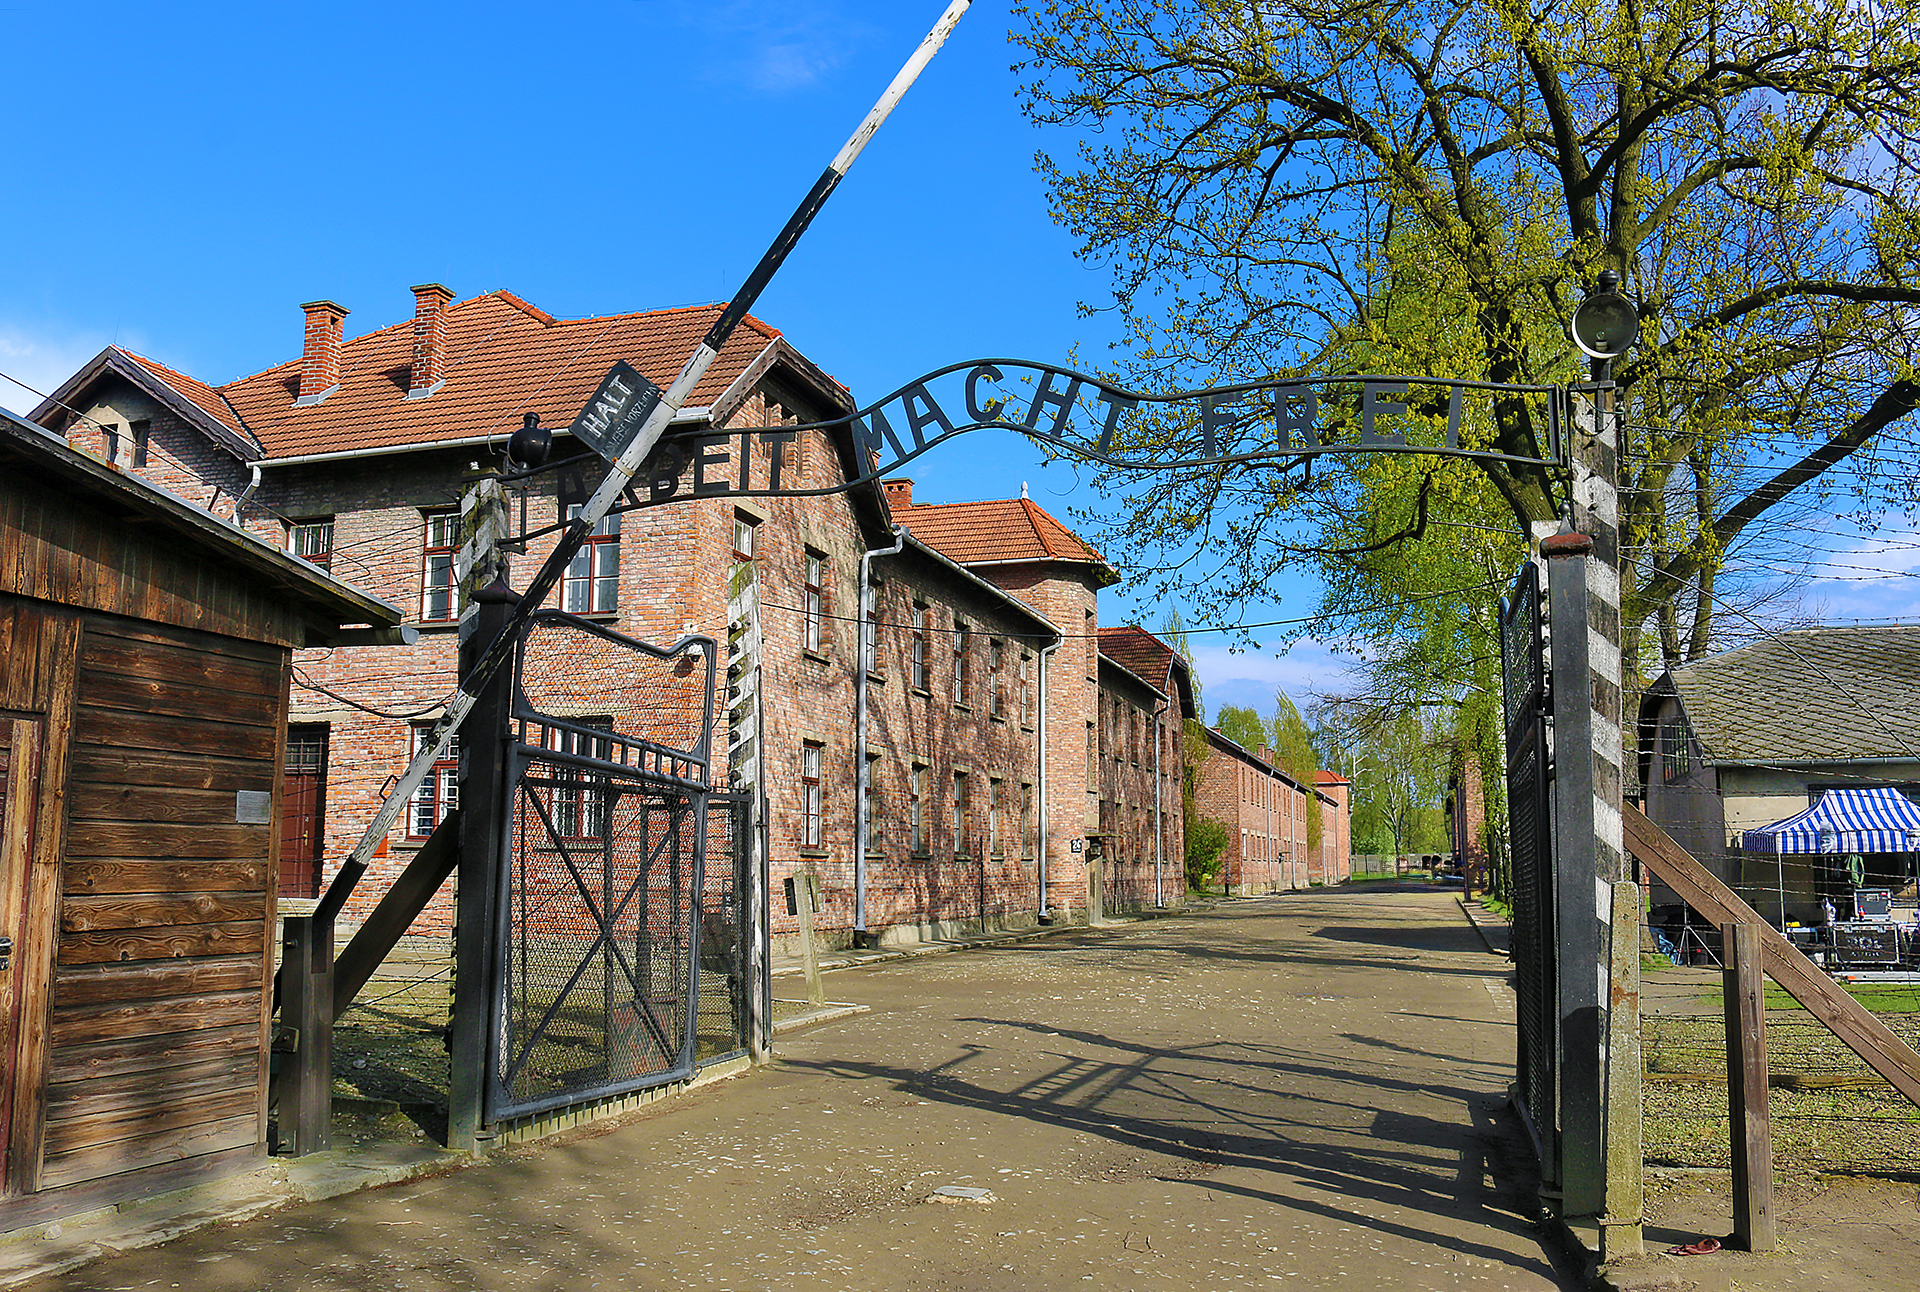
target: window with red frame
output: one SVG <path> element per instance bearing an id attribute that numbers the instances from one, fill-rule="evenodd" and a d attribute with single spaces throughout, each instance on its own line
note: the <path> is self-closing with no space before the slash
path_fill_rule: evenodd
<path id="1" fill-rule="evenodd" d="M 801 847 L 819 848 L 822 843 L 822 797 L 821 774 L 823 746 L 815 742 L 805 742 L 801 750 L 802 820 Z"/>
<path id="2" fill-rule="evenodd" d="M 621 516 L 611 512 L 599 522 L 566 567 L 562 584 L 562 609 L 573 614 L 611 614 L 618 610 Z M 583 504 L 568 507 L 568 520 L 575 519 L 583 509 Z"/>
<path id="3" fill-rule="evenodd" d="M 455 569 L 455 559 L 459 544 L 459 515 L 453 512 L 427 514 L 424 519 L 423 583 L 421 617 L 424 622 L 444 622 L 457 619 L 459 611 L 459 597 Z"/>

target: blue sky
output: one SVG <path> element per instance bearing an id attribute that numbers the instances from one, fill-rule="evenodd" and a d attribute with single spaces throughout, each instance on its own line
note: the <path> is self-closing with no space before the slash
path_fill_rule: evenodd
<path id="1" fill-rule="evenodd" d="M 796 202 L 943 8 L 945 0 L 586 0 L 549 4 L 148 5 L 14 0 L 0 9 L 10 83 L 0 147 L 10 200 L 0 206 L 0 371 L 47 390 L 109 342 L 123 345 L 207 380 L 225 381 L 285 360 L 299 350 L 300 302 L 324 296 L 348 307 L 350 336 L 406 318 L 414 282 L 444 281 L 462 298 L 502 286 L 565 318 L 704 302 L 729 296 Z M 1077 310 L 1105 284 L 1049 219 L 1032 156 L 1041 138 L 1018 111 L 1007 3 L 980 0 L 860 160 L 756 309 L 814 360 L 869 399 L 943 363 L 984 354 L 1098 362 L 1110 325 Z M 980 432 L 914 464 L 917 499 L 936 501 L 1030 493 L 1056 515 L 1098 499 L 1018 437 Z M 1230 653 L 1222 638 L 1197 638 L 1207 701 L 1270 705 L 1273 690 L 1337 686 L 1339 663 L 1311 642 L 1286 655 Z M 1163 622 L 1164 608 L 1131 605 L 1122 588 L 1104 594 L 1102 621 Z M 1312 589 L 1287 589 L 1263 619 L 1308 613 Z M 38 401 L 0 381 L 0 404 L 21 412 Z"/>

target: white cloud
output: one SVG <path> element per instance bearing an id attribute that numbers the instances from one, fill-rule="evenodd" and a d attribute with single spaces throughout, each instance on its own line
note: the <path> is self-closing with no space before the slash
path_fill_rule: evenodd
<path id="1" fill-rule="evenodd" d="M 1904 515 L 1882 514 L 1873 530 L 1852 540 L 1835 543 L 1826 554 L 1815 553 L 1807 557 L 1812 577 L 1804 591 L 1805 600 L 1822 620 L 1920 618 L 1920 526 Z"/>
<path id="2" fill-rule="evenodd" d="M 678 6 L 680 23 L 698 29 L 725 49 L 714 62 L 712 78 L 732 86 L 774 95 L 810 87 L 849 60 L 870 33 L 871 27 L 847 14 L 841 5 L 813 0 L 708 0 Z"/>
<path id="3" fill-rule="evenodd" d="M 50 393 L 109 343 L 106 335 L 86 333 L 64 336 L 33 332 L 12 324 L 0 323 L 0 375 L 0 406 L 23 416 L 42 401 L 40 392 Z"/>

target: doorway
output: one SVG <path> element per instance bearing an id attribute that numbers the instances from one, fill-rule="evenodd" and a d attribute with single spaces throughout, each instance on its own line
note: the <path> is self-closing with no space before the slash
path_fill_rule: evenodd
<path id="1" fill-rule="evenodd" d="M 324 824 L 328 729 L 324 724 L 289 726 L 288 731 L 281 808 L 281 831 L 279 897 L 309 899 L 319 896 L 320 862 Z"/>

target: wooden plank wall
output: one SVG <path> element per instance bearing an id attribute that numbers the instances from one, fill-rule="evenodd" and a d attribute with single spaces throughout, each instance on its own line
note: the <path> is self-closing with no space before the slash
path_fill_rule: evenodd
<path id="1" fill-rule="evenodd" d="M 288 655 L 281 647 L 90 615 L 78 656 L 56 966 L 54 970 L 40 1189 L 56 1188 L 154 1165 L 251 1146 L 265 1151 L 269 956 L 278 841 L 274 825 L 237 822 L 236 793 L 251 790 L 278 798 Z"/>
<path id="2" fill-rule="evenodd" d="M 142 518 L 102 513 L 99 505 L 39 479 L 10 461 L 0 477 L 0 592 L 159 623 L 287 645 L 301 645 L 305 632 L 288 593 Z"/>

